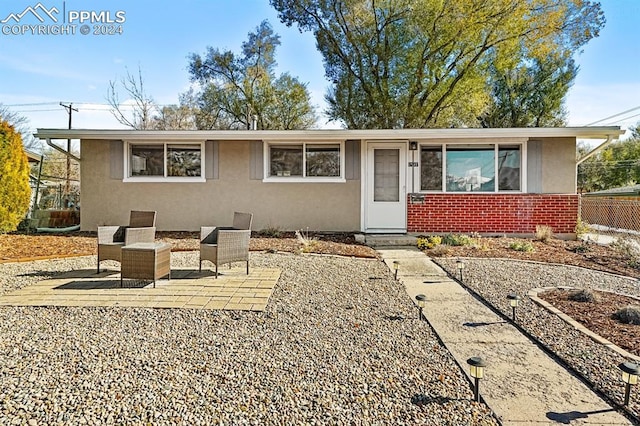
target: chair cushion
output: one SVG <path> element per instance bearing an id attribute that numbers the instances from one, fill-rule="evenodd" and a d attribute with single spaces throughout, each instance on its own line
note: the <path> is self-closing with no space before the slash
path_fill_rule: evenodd
<path id="1" fill-rule="evenodd" d="M 129 226 L 120 226 L 113 236 L 113 242 L 115 243 L 120 242 L 124 243 L 126 230 Z"/>
<path id="2" fill-rule="evenodd" d="M 214 245 L 217 244 L 218 236 L 218 231 L 221 230 L 232 230 L 235 228 L 231 227 L 216 227 L 214 230 L 201 241 L 201 244 L 210 244 Z"/>

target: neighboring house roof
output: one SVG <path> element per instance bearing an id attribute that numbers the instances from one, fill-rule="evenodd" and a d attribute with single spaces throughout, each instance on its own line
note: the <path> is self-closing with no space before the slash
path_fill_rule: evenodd
<path id="1" fill-rule="evenodd" d="M 627 186 L 598 191 L 583 194 L 583 196 L 635 196 L 640 196 L 640 185 L 634 185 L 630 186 Z"/>
<path id="2" fill-rule="evenodd" d="M 618 126 L 607 126 L 605 127 L 569 127 L 547 128 L 484 128 L 406 129 L 356 130 L 333 129 L 291 130 L 177 130 L 170 131 L 136 130 L 80 129 L 38 129 L 35 136 L 41 139 L 67 139 L 134 140 L 158 140 L 158 136 L 165 140 L 270 140 L 296 140 L 315 141 L 356 139 L 377 140 L 463 138 L 533 138 L 574 137 L 580 139 L 596 139 L 617 138 L 625 132 Z"/>
<path id="3" fill-rule="evenodd" d="M 29 163 L 38 163 L 42 160 L 42 156 L 29 151 L 25 150 L 25 153 L 27 157 Z"/>

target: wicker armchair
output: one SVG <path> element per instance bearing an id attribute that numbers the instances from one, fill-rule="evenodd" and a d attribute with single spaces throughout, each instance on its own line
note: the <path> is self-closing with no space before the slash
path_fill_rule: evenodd
<path id="1" fill-rule="evenodd" d="M 100 273 L 100 262 L 106 260 L 112 260 L 121 261 L 121 247 L 140 242 L 154 242 L 155 238 L 155 231 L 156 211 L 131 211 L 130 216 L 129 226 L 102 226 L 98 227 L 97 273 Z"/>
<path id="2" fill-rule="evenodd" d="M 201 234 L 199 270 L 202 271 L 202 263 L 205 259 L 211 262 L 215 265 L 215 277 L 217 278 L 219 265 L 242 261 L 246 262 L 246 266 L 247 276 L 249 273 L 249 243 L 251 234 L 250 230 L 221 229 L 214 227 L 201 227 Z M 209 240 L 214 233 L 216 238 L 215 243 Z"/>
<path id="3" fill-rule="evenodd" d="M 253 214 L 249 213 L 234 212 L 233 229 L 242 230 L 250 230 L 251 228 Z"/>

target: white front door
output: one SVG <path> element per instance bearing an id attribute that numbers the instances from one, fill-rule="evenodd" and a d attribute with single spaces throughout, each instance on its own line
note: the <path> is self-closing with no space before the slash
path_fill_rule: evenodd
<path id="1" fill-rule="evenodd" d="M 406 233 L 406 143 L 368 143 L 367 148 L 365 206 L 365 231 L 375 233 Z"/>

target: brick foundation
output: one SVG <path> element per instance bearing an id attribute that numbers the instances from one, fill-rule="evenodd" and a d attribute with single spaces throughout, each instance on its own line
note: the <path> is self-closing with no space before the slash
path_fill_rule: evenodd
<path id="1" fill-rule="evenodd" d="M 408 199 L 408 232 L 459 233 L 468 233 L 472 232 L 506 234 L 535 234 L 536 225 L 546 225 L 551 227 L 556 234 L 574 234 L 577 220 L 579 205 L 578 195 L 538 194 L 409 194 Z"/>

